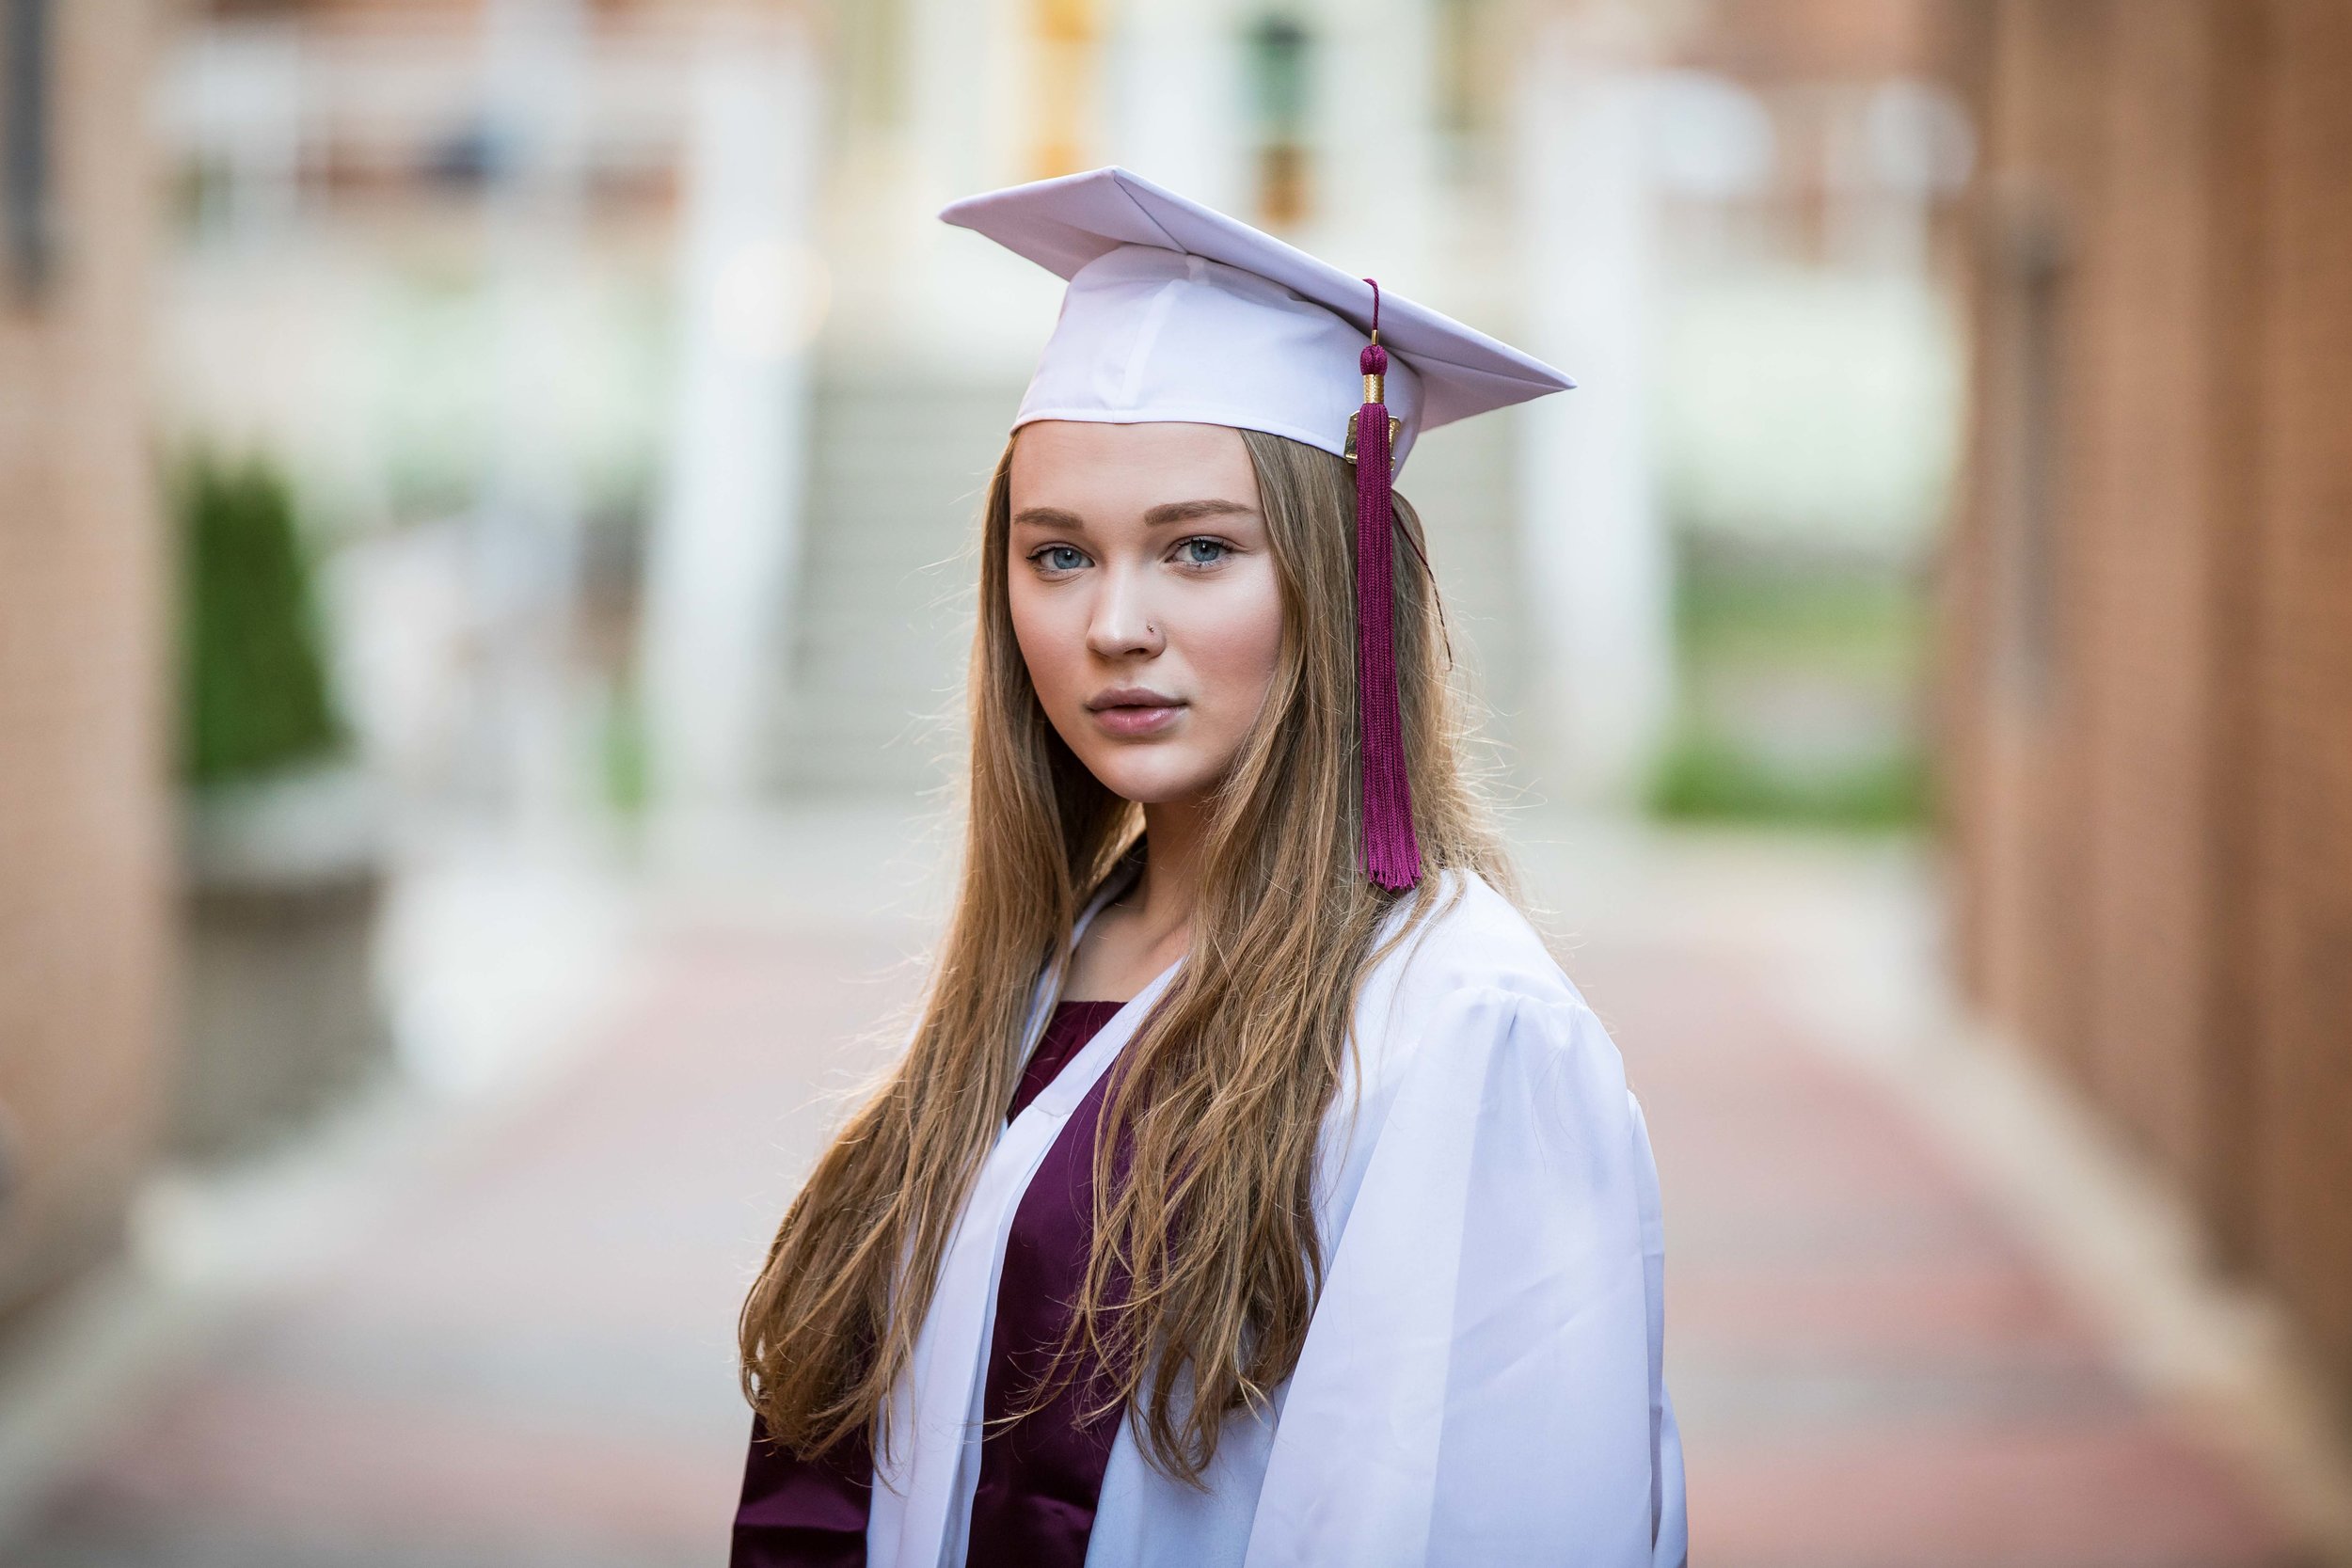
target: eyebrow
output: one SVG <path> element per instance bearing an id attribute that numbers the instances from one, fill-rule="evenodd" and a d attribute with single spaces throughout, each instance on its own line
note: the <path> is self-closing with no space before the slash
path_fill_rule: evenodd
<path id="1" fill-rule="evenodd" d="M 1146 510 L 1141 520 L 1148 529 L 1216 516 L 1256 515 L 1256 508 L 1223 499 L 1202 499 L 1164 503 Z M 1084 521 L 1072 512 L 1051 507 L 1025 508 L 1011 519 L 1015 525 L 1085 532 Z"/>

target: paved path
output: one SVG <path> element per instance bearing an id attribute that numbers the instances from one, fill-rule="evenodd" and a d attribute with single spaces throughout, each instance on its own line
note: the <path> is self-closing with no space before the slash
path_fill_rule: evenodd
<path id="1" fill-rule="evenodd" d="M 538 1091 L 424 1150 L 400 1198 L 319 1275 L 236 1312 L 197 1354 L 112 1414 L 110 1430 L 2 1562 L 16 1568 L 638 1568 L 722 1562 L 747 1419 L 731 1376 L 733 1313 L 769 1230 L 826 1114 L 810 1094 L 869 1057 L 854 1037 L 899 1000 L 918 927 L 890 917 L 673 898 L 638 939 L 628 978 L 564 1069 Z M 1781 897 L 1771 861 L 1727 874 L 1712 927 L 1651 917 L 1713 874 L 1646 881 L 1651 911 L 1612 904 L 1557 851 L 1549 885 L 1583 930 L 1569 966 L 1618 1038 L 1648 1112 L 1663 1177 L 1669 1240 L 1669 1374 L 1686 1427 L 1693 1533 L 1702 1568 L 2192 1568 L 2300 1562 L 2288 1532 L 2201 1439 L 2139 1396 L 1971 1177 L 1871 1074 L 1821 1046 L 1792 1007 L 1770 948 L 1719 935 L 1805 906 Z M 1839 897 L 1836 877 L 1811 885 L 1816 908 Z"/>

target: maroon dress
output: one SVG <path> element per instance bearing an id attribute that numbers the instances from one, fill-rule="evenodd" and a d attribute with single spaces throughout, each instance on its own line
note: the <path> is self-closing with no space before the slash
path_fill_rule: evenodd
<path id="1" fill-rule="evenodd" d="M 1061 1341 L 1090 1254 L 1094 1149 L 1110 1074 L 1092 1085 L 1047 1152 L 1017 1207 L 1003 1259 L 984 1398 L 987 1418 L 965 1560 L 967 1568 L 1079 1568 L 1085 1560 L 1101 1483 L 1122 1413 L 1113 1410 L 1089 1422 L 1080 1418 L 1087 1405 L 1101 1403 L 1100 1368 L 1084 1368 L 1040 1412 L 1007 1428 L 994 1422 L 1033 1386 Z M 763 1423 L 755 1416 L 741 1499 L 734 1524 L 730 1568 L 845 1568 L 864 1564 L 872 1461 L 864 1433 L 814 1461 L 797 1458 L 768 1441 Z M 1110 1001 L 1065 1001 L 1057 1004 L 1010 1103 L 1009 1120 L 1033 1101 L 1123 1004 Z"/>

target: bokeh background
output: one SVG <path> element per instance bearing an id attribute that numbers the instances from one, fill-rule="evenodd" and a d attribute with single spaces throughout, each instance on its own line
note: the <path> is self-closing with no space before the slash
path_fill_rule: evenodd
<path id="1" fill-rule="evenodd" d="M 1669 1348 L 1699 1561 L 1732 1568 L 2173 1568 L 2352 1562 L 2352 7 L 2308 0 L 0 0 L 0 1561 L 14 1565 L 673 1565 L 722 1561 L 750 1422 L 733 1378 L 733 1314 L 799 1173 L 914 990 L 951 874 L 976 509 L 1059 284 L 931 214 L 957 195 L 1116 161 L 1560 363 L 1580 389 L 1427 437 L 1402 483 L 1428 519 L 1456 656 L 1487 698 L 1486 760 L 1556 948 L 1617 1037 L 1655 1132 L 1667 1204 Z"/>

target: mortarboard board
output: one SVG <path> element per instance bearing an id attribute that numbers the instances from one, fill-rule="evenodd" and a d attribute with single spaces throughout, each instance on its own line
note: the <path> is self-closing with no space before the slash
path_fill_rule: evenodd
<path id="1" fill-rule="evenodd" d="M 1345 456 L 1357 464 L 1358 643 L 1366 869 L 1392 890 L 1412 886 L 1421 872 L 1403 752 L 1391 619 L 1393 561 L 1391 479 L 1421 431 L 1573 386 L 1559 371 L 1443 315 L 1390 294 L 1250 226 L 1116 166 L 974 195 L 942 210 L 941 220 L 976 230 L 1068 281 L 1060 313 L 1014 421 L 1206 422 L 1276 434 Z"/>

